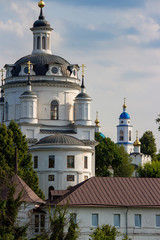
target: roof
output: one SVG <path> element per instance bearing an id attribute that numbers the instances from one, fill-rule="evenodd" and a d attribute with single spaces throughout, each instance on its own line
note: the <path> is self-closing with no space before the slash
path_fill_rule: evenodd
<path id="1" fill-rule="evenodd" d="M 16 174 L 13 177 L 13 181 L 16 186 L 15 197 L 17 197 L 20 192 L 22 192 L 22 196 L 21 200 L 26 202 L 29 203 L 33 203 L 31 202 L 38 203 L 44 203 L 44 201 L 38 197 L 28 185 Z"/>
<path id="2" fill-rule="evenodd" d="M 77 98 L 89 98 L 91 97 L 87 94 L 83 92 L 79 93 L 76 97 Z"/>
<path id="3" fill-rule="evenodd" d="M 43 138 L 38 141 L 36 145 L 43 144 L 61 145 L 75 145 L 84 146 L 85 144 L 80 140 L 72 136 L 61 134 L 53 134 L 55 135 L 48 136 Z"/>
<path id="4" fill-rule="evenodd" d="M 33 69 L 37 76 L 38 75 L 45 75 L 48 70 L 48 65 L 50 64 L 54 64 L 63 65 L 65 66 L 65 70 L 62 69 L 63 74 L 66 71 L 67 67 L 69 64 L 69 62 L 59 56 L 43 53 L 40 54 L 33 54 L 25 56 L 21 58 L 15 63 L 12 71 L 11 72 L 13 77 L 15 77 L 19 75 L 21 69 L 21 65 L 26 63 L 30 60 L 33 65 Z"/>
<path id="5" fill-rule="evenodd" d="M 50 204 L 57 204 L 59 201 L 59 205 L 63 205 L 67 204 L 71 207 L 87 207 L 85 206 L 92 207 L 160 207 L 160 178 L 133 178 L 111 177 L 93 177 L 79 184 L 72 188 L 72 189 L 56 202 L 56 201 Z"/>
<path id="6" fill-rule="evenodd" d="M 123 112 L 123 114 L 122 112 L 119 118 L 120 119 L 130 119 L 130 117 L 128 113 L 127 112 Z"/>
<path id="7" fill-rule="evenodd" d="M 11 184 L 14 184 L 15 186 L 15 191 L 14 198 L 17 198 L 20 192 L 21 193 L 22 191 L 21 201 L 24 201 L 28 203 L 38 203 L 40 204 L 45 203 L 42 199 L 38 197 L 28 185 L 16 174 L 14 174 L 11 180 Z M 6 185 L 3 190 L 2 197 L 4 200 L 7 196 L 8 192 Z"/>

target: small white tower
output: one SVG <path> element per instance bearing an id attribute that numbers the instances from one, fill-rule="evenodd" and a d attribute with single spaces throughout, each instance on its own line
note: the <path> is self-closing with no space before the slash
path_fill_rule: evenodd
<path id="1" fill-rule="evenodd" d="M 140 147 L 141 149 L 141 144 L 138 138 L 138 131 L 136 131 L 136 140 L 133 144 L 134 148 L 134 153 L 140 153 L 141 151 Z"/>
<path id="2" fill-rule="evenodd" d="M 28 64 L 28 77 L 27 90 L 20 96 L 21 102 L 21 117 L 20 122 L 34 123 L 38 123 L 37 114 L 37 96 L 33 91 L 32 93 L 30 78 L 30 69 L 31 63 L 30 61 L 26 64 Z"/>
<path id="3" fill-rule="evenodd" d="M 50 35 L 53 28 L 51 28 L 49 22 L 46 21 L 44 15 L 43 16 L 43 12 L 42 8 L 46 5 L 45 4 L 42 0 L 40 2 L 39 0 L 38 6 L 39 6 L 41 10 L 40 11 L 40 15 L 38 20 L 34 22 L 33 27 L 30 29 L 33 33 L 33 50 L 32 54 L 43 53 L 52 54 L 51 49 L 51 44 Z"/>
<path id="4" fill-rule="evenodd" d="M 75 114 L 74 118 L 76 126 L 77 125 L 90 125 L 92 124 L 90 110 L 91 100 L 92 100 L 90 96 L 89 95 L 85 93 L 84 78 L 84 64 L 82 64 L 82 80 L 81 91 L 76 97 L 74 101 L 75 101 L 74 107 L 75 109 Z"/>
<path id="5" fill-rule="evenodd" d="M 117 127 L 117 144 L 122 145 L 124 146 L 126 151 L 130 154 L 132 151 L 133 153 L 133 149 L 132 132 L 132 128 L 133 128 L 130 123 L 130 117 L 128 113 L 126 111 L 127 105 L 126 107 L 125 98 L 124 100 L 123 111 L 120 116 L 119 119 L 119 125 Z"/>

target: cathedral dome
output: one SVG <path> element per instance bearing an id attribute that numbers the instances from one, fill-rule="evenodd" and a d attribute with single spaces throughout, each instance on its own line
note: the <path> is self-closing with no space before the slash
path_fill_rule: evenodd
<path id="1" fill-rule="evenodd" d="M 67 135 L 60 134 L 56 134 L 54 135 L 48 136 L 41 139 L 39 140 L 41 141 L 37 142 L 37 145 L 42 144 L 42 145 L 45 144 L 60 145 L 77 145 L 84 146 L 84 143 L 80 140 L 74 137 Z"/>
<path id="2" fill-rule="evenodd" d="M 36 20 L 33 25 L 34 28 L 41 27 L 46 27 L 50 28 L 50 26 L 49 22 L 43 19 L 38 19 L 40 20 Z"/>
<path id="3" fill-rule="evenodd" d="M 49 65 L 52 64 L 57 64 L 62 66 L 62 72 L 64 76 L 66 71 L 66 70 L 69 63 L 68 61 L 59 56 L 43 53 L 39 54 L 33 54 L 25 56 L 18 60 L 14 65 L 14 67 L 12 71 L 12 76 L 14 77 L 19 76 L 19 74 L 21 70 L 21 65 L 26 63 L 30 60 L 33 65 L 33 69 L 36 75 L 42 76 L 45 75 L 48 70 Z"/>
<path id="4" fill-rule="evenodd" d="M 127 112 L 123 112 L 123 114 L 122 112 L 119 118 L 120 119 L 130 119 L 130 117 L 128 113 Z"/>

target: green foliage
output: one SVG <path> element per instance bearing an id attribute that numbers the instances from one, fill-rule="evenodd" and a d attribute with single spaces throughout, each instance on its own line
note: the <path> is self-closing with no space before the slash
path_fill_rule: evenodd
<path id="1" fill-rule="evenodd" d="M 27 141 L 25 137 L 22 133 L 17 124 L 13 121 L 11 121 L 8 127 L 8 129 L 5 124 L 0 125 L 0 164 L 3 169 L 9 169 L 14 172 L 15 164 L 15 146 L 17 147 L 18 153 L 18 175 L 25 181 L 28 186 L 32 188 L 32 189 L 39 197 L 44 198 L 44 196 L 41 190 L 39 189 L 38 178 L 35 171 L 33 170 L 32 163 L 32 158 L 30 153 L 28 153 L 28 146 Z"/>
<path id="2" fill-rule="evenodd" d="M 156 160 L 156 152 L 157 150 L 154 136 L 152 132 L 153 131 L 146 131 L 140 139 L 141 145 L 141 151 L 142 153 L 147 155 L 151 155 L 152 160 Z"/>
<path id="3" fill-rule="evenodd" d="M 92 240 L 116 240 L 116 237 L 120 236 L 120 234 L 115 227 L 113 227 L 109 225 L 102 225 L 101 227 L 97 227 L 93 232 L 91 235 L 90 234 Z"/>
<path id="4" fill-rule="evenodd" d="M 50 228 L 51 234 L 49 239 L 52 240 L 75 240 L 78 238 L 79 232 L 79 228 L 77 223 L 75 223 L 74 215 L 72 214 L 68 217 L 67 218 L 68 212 L 67 205 L 63 207 L 57 206 L 55 209 L 53 217 L 52 217 L 50 213 Z M 68 227 L 68 231 L 67 229 L 67 225 Z M 65 231 L 66 229 L 67 231 L 66 230 L 66 234 Z"/>
<path id="5" fill-rule="evenodd" d="M 100 133 L 95 133 L 95 140 L 99 142 L 99 143 L 96 147 L 95 151 L 96 167 L 96 176 L 109 176 L 111 175 L 109 171 L 108 172 L 108 167 L 111 165 L 114 170 L 114 176 L 129 177 L 131 176 L 134 170 L 134 168 L 131 164 L 131 160 L 132 161 L 128 154 L 125 150 L 123 146 L 119 146 L 112 141 L 111 140 L 110 138 L 105 138 L 100 135 Z"/>
<path id="6" fill-rule="evenodd" d="M 132 159 L 125 150 L 123 146 L 120 146 L 118 150 L 119 156 L 120 162 L 119 160 L 120 164 L 115 168 L 114 172 L 114 176 L 123 177 L 128 177 L 132 176 L 134 170 L 134 166 L 132 164 Z"/>
<path id="7" fill-rule="evenodd" d="M 2 171 L 0 173 L 0 180 L 1 184 L 0 189 L 0 240 L 25 240 L 26 238 L 26 231 L 28 226 L 19 226 L 17 222 L 18 211 L 22 203 L 21 198 L 21 192 L 16 199 L 15 197 L 14 199 L 15 187 L 10 183 L 11 174 L 7 174 Z M 5 193 L 5 198 L 4 196 Z"/>
<path id="8" fill-rule="evenodd" d="M 103 225 L 100 227 L 98 226 L 93 232 L 90 236 L 92 238 L 89 240 L 116 240 L 118 236 L 119 237 L 121 236 L 123 237 L 122 240 L 132 240 L 125 235 L 124 236 L 118 231 L 117 230 L 114 226 L 107 225 Z"/>
<path id="9" fill-rule="evenodd" d="M 159 178 L 160 176 L 160 162 L 158 161 L 153 161 L 150 163 L 146 163 L 143 167 L 141 166 L 138 167 L 137 172 L 140 178 L 141 177 L 146 177 L 155 178 Z"/>

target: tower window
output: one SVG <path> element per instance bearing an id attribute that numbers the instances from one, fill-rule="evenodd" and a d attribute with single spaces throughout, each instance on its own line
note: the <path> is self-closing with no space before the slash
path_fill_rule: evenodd
<path id="1" fill-rule="evenodd" d="M 47 49 L 49 49 L 49 37 L 47 37 Z"/>
<path id="2" fill-rule="evenodd" d="M 123 130 L 120 130 L 120 136 L 119 140 L 122 141 L 124 140 L 124 135 Z"/>
<path id="3" fill-rule="evenodd" d="M 67 168 L 74 168 L 74 156 L 67 156 Z"/>
<path id="4" fill-rule="evenodd" d="M 51 120 L 58 120 L 58 102 L 55 100 L 54 99 L 51 103 Z"/>
<path id="5" fill-rule="evenodd" d="M 48 175 L 48 181 L 54 181 L 54 175 Z"/>
<path id="6" fill-rule="evenodd" d="M 45 36 L 43 36 L 42 39 L 42 49 L 46 49 L 46 45 Z"/>
<path id="7" fill-rule="evenodd" d="M 7 101 L 5 105 L 6 113 L 6 120 L 8 120 L 8 103 Z"/>
<path id="8" fill-rule="evenodd" d="M 67 181 L 74 181 L 74 175 L 67 175 Z"/>
<path id="9" fill-rule="evenodd" d="M 37 49 L 40 49 L 40 37 L 38 35 L 37 40 Z"/>
<path id="10" fill-rule="evenodd" d="M 55 156 L 53 155 L 49 155 L 49 168 L 54 168 L 55 166 Z"/>
<path id="11" fill-rule="evenodd" d="M 34 156 L 34 168 L 38 168 L 38 156 Z"/>
<path id="12" fill-rule="evenodd" d="M 129 130 L 129 141 L 131 141 L 131 130 Z"/>
<path id="13" fill-rule="evenodd" d="M 84 168 L 87 169 L 88 167 L 88 157 L 86 156 L 84 156 Z"/>

